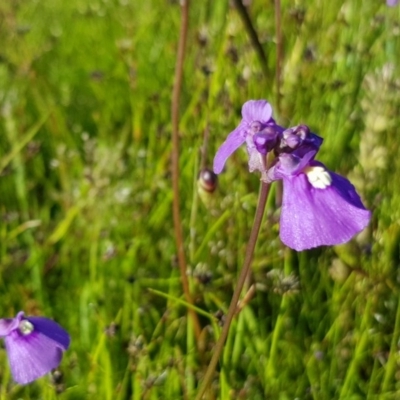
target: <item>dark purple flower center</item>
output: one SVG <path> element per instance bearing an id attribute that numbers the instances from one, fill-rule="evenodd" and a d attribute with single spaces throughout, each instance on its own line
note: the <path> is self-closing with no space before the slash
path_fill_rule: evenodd
<path id="1" fill-rule="evenodd" d="M 281 131 L 280 127 L 274 123 L 271 123 L 266 126 L 260 131 L 254 135 L 253 140 L 256 148 L 258 152 L 264 155 L 273 150 L 277 146 L 278 142 L 279 135 Z"/>
<path id="2" fill-rule="evenodd" d="M 281 148 L 288 147 L 294 149 L 301 145 L 310 135 L 311 133 L 308 127 L 304 125 L 299 125 L 299 126 L 287 129 L 282 133 Z"/>
<path id="3" fill-rule="evenodd" d="M 310 151 L 317 152 L 322 143 L 323 139 L 311 132 L 309 128 L 305 125 L 300 125 L 283 131 L 281 137 L 279 145 L 275 149 L 277 154 L 288 153 L 295 152 L 297 156 L 301 157 Z"/>

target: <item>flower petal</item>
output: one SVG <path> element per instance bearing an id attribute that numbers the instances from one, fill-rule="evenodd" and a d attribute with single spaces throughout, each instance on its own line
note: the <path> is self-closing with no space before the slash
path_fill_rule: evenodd
<path id="1" fill-rule="evenodd" d="M 280 236 L 283 243 L 292 248 L 299 251 L 325 245 L 335 245 L 345 243 L 367 226 L 370 220 L 370 212 L 365 209 L 353 185 L 346 179 L 334 173 L 329 172 L 332 179 L 331 185 L 323 189 L 316 188 L 311 185 L 304 173 L 294 176 L 288 176 L 283 179 L 283 199 L 280 223 Z"/>
<path id="2" fill-rule="evenodd" d="M 24 337 L 17 332 L 19 331 L 13 331 L 10 335 L 5 338 L 6 349 L 12 374 L 15 381 L 21 384 L 26 384 L 39 378 L 58 366 L 62 357 L 62 350 L 57 343 L 42 334 L 34 332 L 28 337 Z"/>
<path id="3" fill-rule="evenodd" d="M 265 100 L 251 100 L 243 104 L 242 110 L 242 116 L 244 120 L 248 123 L 255 121 L 259 121 L 266 124 L 270 120 L 272 116 L 272 108 L 270 104 Z"/>
<path id="4" fill-rule="evenodd" d="M 283 153 L 278 156 L 275 160 L 275 164 L 268 170 L 268 175 L 269 181 L 279 180 L 290 176 L 294 176 L 298 175 L 300 171 L 304 169 L 310 162 L 315 155 L 316 151 L 312 150 L 303 155 L 300 159 L 295 153 Z"/>
<path id="5" fill-rule="evenodd" d="M 2 337 L 7 336 L 10 332 L 18 327 L 19 322 L 20 321 L 15 318 L 9 319 L 0 319 L 0 337 Z"/>
<path id="6" fill-rule="evenodd" d="M 46 336 L 59 344 L 59 345 L 63 350 L 67 350 L 70 344 L 70 337 L 68 333 L 58 324 L 52 320 L 47 318 L 41 317 L 26 317 L 27 320 L 33 324 L 35 330 Z"/>
<path id="7" fill-rule="evenodd" d="M 223 168 L 228 157 L 243 144 L 246 140 L 246 136 L 242 122 L 234 131 L 229 134 L 227 138 L 218 149 L 214 159 L 213 167 L 214 173 L 218 174 L 222 172 Z"/>

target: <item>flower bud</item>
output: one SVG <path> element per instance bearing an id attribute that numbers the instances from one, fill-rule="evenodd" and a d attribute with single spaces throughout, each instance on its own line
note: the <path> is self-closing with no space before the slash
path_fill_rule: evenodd
<path id="1" fill-rule="evenodd" d="M 213 193 L 217 187 L 218 179 L 216 174 L 211 170 L 207 168 L 204 168 L 204 169 L 200 171 L 198 178 L 198 185 L 199 191 L 201 190 L 205 191 L 209 193 Z"/>
<path id="2" fill-rule="evenodd" d="M 197 187 L 199 196 L 202 201 L 207 208 L 210 207 L 212 208 L 214 203 L 214 193 L 217 187 L 218 182 L 218 178 L 216 174 L 211 170 L 207 168 L 203 168 L 200 172 L 198 176 Z"/>

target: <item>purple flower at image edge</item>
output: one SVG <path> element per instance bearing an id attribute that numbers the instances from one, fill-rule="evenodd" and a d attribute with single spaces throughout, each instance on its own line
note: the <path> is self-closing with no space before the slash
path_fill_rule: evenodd
<path id="1" fill-rule="evenodd" d="M 309 152 L 301 159 L 292 154 L 281 155 L 276 165 L 267 174 L 273 179 L 283 179 L 283 195 L 280 222 L 280 235 L 282 242 L 289 247 L 299 251 L 325 245 L 335 245 L 342 244 L 348 241 L 356 234 L 362 231 L 369 224 L 371 213 L 364 206 L 354 187 L 346 178 L 327 170 L 323 164 L 313 160 Z"/>
<path id="2" fill-rule="evenodd" d="M 12 375 L 16 382 L 22 384 L 26 384 L 35 380 L 49 372 L 60 364 L 63 352 L 68 349 L 70 342 L 70 336 L 62 327 L 55 322 L 47 318 L 41 317 L 25 317 L 23 312 L 19 312 L 15 318 L 11 319 L 0 319 L 0 337 L 4 337 L 6 350 Z"/>
<path id="3" fill-rule="evenodd" d="M 400 0 L 387 0 L 387 5 L 391 7 L 397 5 L 399 1 Z"/>

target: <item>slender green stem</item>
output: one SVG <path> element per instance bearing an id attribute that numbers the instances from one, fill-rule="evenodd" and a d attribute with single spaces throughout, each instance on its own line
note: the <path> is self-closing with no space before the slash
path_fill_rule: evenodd
<path id="1" fill-rule="evenodd" d="M 289 302 L 288 296 L 284 295 L 282 298 L 280 306 L 279 314 L 277 318 L 273 332 L 270 351 L 266 371 L 266 376 L 272 383 L 272 379 L 276 378 L 277 370 L 277 361 L 279 357 L 278 350 L 279 346 L 278 345 L 281 338 L 284 329 L 285 315 Z M 284 258 L 284 271 L 287 276 L 292 272 L 293 266 L 293 256 L 292 251 L 288 248 L 286 248 Z"/>
<path id="2" fill-rule="evenodd" d="M 189 14 L 189 0 L 182 1 L 181 12 L 181 24 L 179 41 L 177 54 L 174 83 L 172 94 L 171 112 L 172 124 L 172 160 L 171 160 L 173 196 L 173 219 L 179 266 L 183 289 L 187 303 L 194 305 L 190 292 L 190 288 L 187 273 L 187 265 L 185 256 L 183 235 L 180 212 L 179 179 L 179 106 L 183 75 L 183 70 L 188 28 Z M 195 311 L 191 307 L 187 310 L 192 319 L 193 324 L 196 337 L 198 339 L 200 335 L 200 325 L 198 317 Z"/>
<path id="3" fill-rule="evenodd" d="M 275 77 L 276 83 L 276 107 L 279 113 L 281 111 L 281 97 L 282 75 L 283 51 L 283 44 L 281 22 L 281 0 L 275 0 L 275 18 L 276 40 L 276 79 Z"/>
<path id="4" fill-rule="evenodd" d="M 262 181 L 259 196 L 258 203 L 255 215 L 252 229 L 249 240 L 247 245 L 244 263 L 234 292 L 231 301 L 229 308 L 221 334 L 216 344 L 213 355 L 211 359 L 199 390 L 195 399 L 196 400 L 201 400 L 211 381 L 217 364 L 222 352 L 233 318 L 236 313 L 238 302 L 244 285 L 250 270 L 252 260 L 262 220 L 268 195 L 269 193 L 270 185 Z"/>
<path id="5" fill-rule="evenodd" d="M 388 393 L 390 389 L 390 385 L 391 385 L 394 379 L 396 372 L 398 356 L 398 344 L 400 332 L 400 298 L 399 296 L 394 329 L 391 342 L 389 355 L 388 360 L 385 367 L 385 372 L 382 385 L 381 393 Z"/>
<path id="6" fill-rule="evenodd" d="M 282 19 L 281 4 L 281 0 L 275 0 L 275 14 L 276 48 L 276 70 L 275 74 L 276 90 L 276 109 L 279 115 L 282 111 L 281 107 L 283 79 L 282 74 L 283 56 L 284 58 L 283 49 L 283 40 L 281 20 Z M 283 189 L 282 182 L 278 181 L 275 186 L 276 192 L 275 200 L 277 207 L 280 207 L 282 203 Z"/>
<path id="7" fill-rule="evenodd" d="M 265 77 L 268 77 L 269 73 L 268 74 L 267 59 L 264 50 L 260 42 L 258 37 L 257 32 L 254 27 L 246 8 L 243 4 L 242 0 L 234 0 L 234 3 L 246 30 L 250 38 L 252 45 L 254 48 L 259 59 L 263 73 L 264 73 Z"/>
<path id="8" fill-rule="evenodd" d="M 370 331 L 372 314 L 371 310 L 375 301 L 374 296 L 368 296 L 365 306 L 361 322 L 360 331 L 360 338 L 358 339 L 353 352 L 350 364 L 347 370 L 346 374 L 338 399 L 350 399 L 353 389 L 356 385 L 357 375 L 360 368 L 360 365 L 368 347 L 370 339 Z"/>

